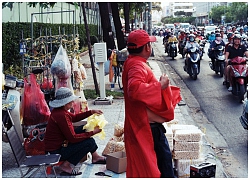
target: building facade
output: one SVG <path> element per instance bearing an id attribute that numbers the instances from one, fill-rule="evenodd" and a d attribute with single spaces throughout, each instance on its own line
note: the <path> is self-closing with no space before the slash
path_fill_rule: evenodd
<path id="1" fill-rule="evenodd" d="M 231 3 L 225 2 L 193 2 L 194 8 L 195 6 L 193 16 L 196 17 L 196 24 L 202 24 L 206 25 L 211 24 L 213 23 L 210 17 L 209 18 L 209 13 L 210 13 L 212 8 L 216 6 L 227 6 Z"/>
<path id="2" fill-rule="evenodd" d="M 38 5 L 35 7 L 30 7 L 27 2 L 15 2 L 17 3 L 13 3 L 13 5 L 12 9 L 6 7 L 2 9 L 2 14 L 4 14 L 4 16 L 2 16 L 2 22 L 37 22 L 57 24 L 57 23 L 64 24 L 62 23 L 69 24 L 79 24 L 83 23 L 82 7 L 77 7 L 73 4 L 61 2 L 57 2 L 53 8 L 48 8 L 46 9 L 42 8 Z M 87 20 L 89 24 L 97 24 L 99 13 L 98 4 L 93 2 L 89 3 L 85 3 Z"/>
<path id="3" fill-rule="evenodd" d="M 179 2 L 170 2 L 169 4 L 170 14 L 173 17 L 175 17 L 180 16 L 176 13 L 180 12 L 184 12 L 185 14 L 187 13 L 191 13 L 192 15 L 193 11 L 193 3 Z M 183 15 L 184 17 L 184 14 Z"/>

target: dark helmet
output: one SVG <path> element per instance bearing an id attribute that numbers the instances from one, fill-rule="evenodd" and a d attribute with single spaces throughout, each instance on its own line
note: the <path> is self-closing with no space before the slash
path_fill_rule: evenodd
<path id="1" fill-rule="evenodd" d="M 189 40 L 190 42 L 194 42 L 195 41 L 195 37 L 192 33 L 190 36 L 189 34 Z"/>
<path id="2" fill-rule="evenodd" d="M 230 40 L 230 39 L 234 34 L 231 32 L 230 31 L 227 35 L 228 40 Z"/>
<path id="3" fill-rule="evenodd" d="M 215 36 L 216 37 L 221 37 L 221 34 L 220 33 L 216 33 Z"/>

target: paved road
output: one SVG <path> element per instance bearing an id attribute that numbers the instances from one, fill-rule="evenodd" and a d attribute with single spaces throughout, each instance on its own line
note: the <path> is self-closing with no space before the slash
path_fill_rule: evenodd
<path id="1" fill-rule="evenodd" d="M 210 140 L 214 143 L 212 143 L 217 150 L 223 153 L 218 153 L 224 161 L 229 173 L 233 177 L 248 177 L 248 132 L 244 130 L 239 121 L 239 117 L 242 112 L 242 104 L 239 103 L 237 98 L 227 91 L 225 87 L 222 85 L 223 79 L 214 73 L 208 65 L 209 59 L 206 54 L 201 62 L 201 71 L 196 81 L 192 80 L 187 73 L 183 70 L 184 60 L 180 55 L 173 60 L 164 53 L 161 39 L 158 38 L 158 44 L 157 46 L 165 59 L 165 63 L 169 70 L 173 72 L 173 78 L 176 77 L 176 82 L 183 85 L 182 90 L 187 91 L 186 96 L 186 102 L 196 116 L 197 121 L 204 124 L 206 120 L 214 125 L 219 132 L 219 136 L 222 136 L 224 140 L 218 139 L 214 135 Z M 191 95 L 195 95 L 195 100 L 191 99 Z M 226 159 L 232 154 L 234 158 Z M 206 48 L 209 47 L 207 43 Z"/>

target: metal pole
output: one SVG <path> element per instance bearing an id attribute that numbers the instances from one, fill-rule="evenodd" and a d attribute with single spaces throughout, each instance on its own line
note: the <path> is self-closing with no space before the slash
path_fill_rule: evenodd
<path id="1" fill-rule="evenodd" d="M 151 37 L 152 34 L 152 14 L 151 16 L 152 12 L 152 2 L 149 2 L 148 18 L 148 32 Z"/>
<path id="2" fill-rule="evenodd" d="M 33 56 L 33 12 L 31 15 L 31 56 Z"/>
<path id="3" fill-rule="evenodd" d="M 25 69 L 24 65 L 25 67 L 24 62 L 24 51 L 22 54 L 22 61 L 23 69 L 22 67 L 23 73 L 24 78 L 25 76 Z M 21 41 L 24 45 L 23 33 L 23 29 L 22 31 L 22 35 L 21 33 L 22 39 Z M 23 48 L 23 47 L 22 46 L 22 48 Z"/>

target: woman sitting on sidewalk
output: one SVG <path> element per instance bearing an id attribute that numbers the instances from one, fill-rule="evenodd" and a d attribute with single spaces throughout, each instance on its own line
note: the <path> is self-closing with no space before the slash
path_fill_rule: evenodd
<path id="1" fill-rule="evenodd" d="M 51 113 L 46 129 L 45 142 L 45 149 L 46 153 L 56 154 L 60 154 L 61 158 L 60 160 L 65 162 L 59 167 L 63 171 L 60 175 L 68 175 L 66 176 L 75 175 L 80 175 L 81 173 L 74 170 L 71 166 L 72 163 L 75 166 L 80 162 L 82 158 L 90 152 L 92 155 L 92 164 L 106 164 L 106 160 L 105 157 L 99 155 L 96 151 L 98 147 L 97 146 L 95 141 L 92 137 L 93 135 L 101 132 L 102 131 L 97 125 L 93 131 L 87 132 L 83 129 L 83 125 L 78 127 L 75 130 L 72 123 L 77 122 L 90 116 L 95 113 L 100 114 L 104 113 L 100 110 L 91 110 L 77 114 L 74 114 L 68 111 L 73 107 L 74 100 L 80 97 L 74 96 L 69 88 L 62 87 L 57 90 L 55 99 L 49 103 L 50 107 L 54 108 Z"/>

